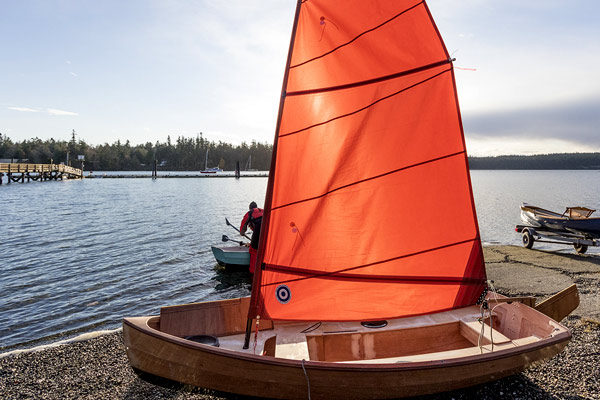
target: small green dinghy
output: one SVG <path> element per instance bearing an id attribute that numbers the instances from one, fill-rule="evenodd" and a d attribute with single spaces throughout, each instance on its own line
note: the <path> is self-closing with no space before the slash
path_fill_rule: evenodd
<path id="1" fill-rule="evenodd" d="M 249 250 L 247 246 L 233 246 L 221 247 L 211 246 L 213 254 L 219 265 L 224 266 L 242 266 L 249 267 L 250 259 Z"/>

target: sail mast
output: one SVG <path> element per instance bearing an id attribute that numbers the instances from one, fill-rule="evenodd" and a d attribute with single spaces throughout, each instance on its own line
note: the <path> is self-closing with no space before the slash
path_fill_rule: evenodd
<path id="1" fill-rule="evenodd" d="M 248 348 L 249 337 L 252 319 L 259 314 L 260 294 L 260 284 L 262 272 L 262 265 L 264 257 L 265 239 L 269 228 L 271 204 L 272 204 L 273 187 L 275 176 L 275 167 L 277 155 L 277 147 L 286 95 L 286 91 L 294 44 L 301 7 L 303 0 L 297 0 L 295 15 L 292 30 L 288 54 L 282 86 L 281 94 L 275 133 L 268 181 L 261 227 L 261 232 L 256 263 L 257 267 L 254 272 L 250 306 L 248 314 L 248 320 L 244 348 Z"/>

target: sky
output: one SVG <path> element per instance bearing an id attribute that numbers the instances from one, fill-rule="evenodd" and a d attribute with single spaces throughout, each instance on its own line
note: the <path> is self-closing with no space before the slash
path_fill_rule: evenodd
<path id="1" fill-rule="evenodd" d="M 69 140 L 74 128 L 78 138 L 94 145 L 128 140 L 133 144 L 161 141 L 179 136 L 194 137 L 201 132 L 206 139 L 237 144 L 254 140 L 273 143 L 279 99 L 296 0 L 263 0 L 255 2 L 238 0 L 19 0 L 0 0 L 0 132 L 16 142 L 32 138 Z M 457 67 L 456 78 L 468 153 L 475 156 L 600 151 L 600 77 L 595 75 L 600 61 L 600 3 L 596 0 L 431 0 L 426 1 Z"/>

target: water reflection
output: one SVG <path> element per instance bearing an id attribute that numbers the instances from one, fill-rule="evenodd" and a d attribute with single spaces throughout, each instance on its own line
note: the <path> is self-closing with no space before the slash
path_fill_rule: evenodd
<path id="1" fill-rule="evenodd" d="M 233 290 L 246 292 L 246 296 L 250 294 L 252 282 L 252 275 L 248 271 L 248 266 L 222 266 L 218 264 L 214 265 L 215 276 L 211 279 L 219 283 L 215 286 L 215 290 L 220 292 Z"/>

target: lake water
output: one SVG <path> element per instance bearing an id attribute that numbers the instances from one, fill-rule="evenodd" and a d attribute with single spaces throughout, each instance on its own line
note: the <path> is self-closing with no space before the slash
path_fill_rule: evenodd
<path id="1" fill-rule="evenodd" d="M 11 183 L 0 186 L 0 286 L 3 292 L 0 298 L 0 353 L 54 342 L 89 332 L 119 328 L 123 316 L 156 314 L 161 306 L 249 295 L 250 282 L 246 273 L 224 273 L 217 268 L 209 245 L 220 244 L 223 233 L 237 239 L 236 232 L 225 224 L 225 216 L 237 226 L 251 200 L 263 204 L 267 178 L 221 179 L 174 178 L 153 180 L 149 179 L 92 179 L 52 182 Z M 568 205 L 583 205 L 600 209 L 600 171 L 472 171 L 472 180 L 482 239 L 487 244 L 520 244 L 521 238 L 513 229 L 519 221 L 519 206 L 523 202 L 561 211 Z M 535 243 L 537 248 L 549 248 L 572 252 L 570 247 Z"/>

